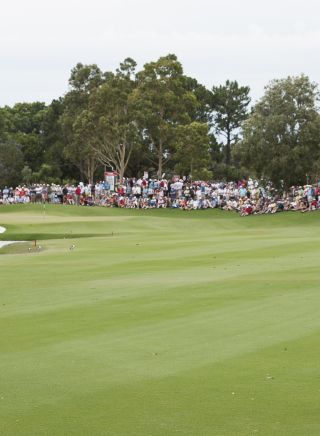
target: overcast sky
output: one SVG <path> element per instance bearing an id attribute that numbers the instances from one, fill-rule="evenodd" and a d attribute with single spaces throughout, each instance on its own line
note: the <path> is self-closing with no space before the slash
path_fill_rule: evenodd
<path id="1" fill-rule="evenodd" d="M 310 76 L 312 80 L 320 82 L 320 0 L 158 0 L 11 0 L 2 2 L 0 17 L 0 39 L 1 57 L 0 80 L 0 106 L 9 105 L 23 101 L 44 101 L 48 103 L 67 92 L 70 70 L 78 63 L 96 63 L 103 70 L 114 70 L 123 59 L 130 56 L 136 60 L 140 68 L 147 62 L 169 53 L 175 53 L 183 64 L 185 73 L 209 87 L 223 83 L 226 79 L 237 80 L 241 85 L 250 85 L 254 101 L 262 96 L 264 87 L 271 79 L 304 73 Z"/>

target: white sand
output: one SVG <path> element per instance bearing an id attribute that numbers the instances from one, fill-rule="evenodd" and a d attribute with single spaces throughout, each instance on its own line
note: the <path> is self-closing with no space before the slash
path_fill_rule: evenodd
<path id="1" fill-rule="evenodd" d="M 8 245 L 8 242 L 11 243 L 8 241 L 0 241 L 0 248 L 1 248 L 6 245 Z M 7 229 L 1 226 L 0 227 L 0 233 L 4 233 L 6 230 Z"/>

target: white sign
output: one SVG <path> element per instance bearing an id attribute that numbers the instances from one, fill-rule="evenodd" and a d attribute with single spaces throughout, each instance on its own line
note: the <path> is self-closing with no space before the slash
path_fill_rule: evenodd
<path id="1" fill-rule="evenodd" d="M 113 172 L 105 172 L 105 180 L 108 184 L 110 187 L 110 191 L 114 191 L 115 189 L 115 176 Z"/>

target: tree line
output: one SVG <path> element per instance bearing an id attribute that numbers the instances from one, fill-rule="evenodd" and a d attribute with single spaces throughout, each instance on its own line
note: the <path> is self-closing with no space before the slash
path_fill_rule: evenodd
<path id="1" fill-rule="evenodd" d="M 305 75 L 272 81 L 265 89 L 265 95 L 255 104 L 250 106 L 250 88 L 228 80 L 222 85 L 208 89 L 195 79 L 184 74 L 182 65 L 174 54 L 169 54 L 145 65 L 139 72 L 136 63 L 132 58 L 125 59 L 114 72 L 104 72 L 96 65 L 77 64 L 71 71 L 68 90 L 65 95 L 48 105 L 40 102 L 16 104 L 12 107 L 0 107 L 0 186 L 31 182 L 62 183 L 79 180 L 90 182 L 103 177 L 104 168 L 117 171 L 121 177 L 140 177 L 144 171 L 157 178 L 176 174 L 189 176 L 193 179 L 235 180 L 246 176 L 251 176 L 273 181 L 277 187 L 287 187 L 293 184 L 303 184 L 317 177 L 320 172 L 320 117 L 317 104 L 319 95 L 317 86 Z"/>

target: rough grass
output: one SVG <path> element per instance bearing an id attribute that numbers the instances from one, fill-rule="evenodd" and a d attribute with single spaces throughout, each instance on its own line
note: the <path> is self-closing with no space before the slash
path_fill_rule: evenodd
<path id="1" fill-rule="evenodd" d="M 0 435 L 27 435 L 209 435 L 320 435 L 320 422 L 317 399 L 320 391 L 319 366 L 319 257 L 320 253 L 319 214 L 284 214 L 243 218 L 219 211 L 185 212 L 171 210 L 147 211 L 49 206 L 29 206 L 0 207 L 0 224 L 8 228 L 1 239 L 30 241 L 0 249 L 0 330 Z M 36 237 L 42 249 L 35 250 L 31 242 Z"/>

